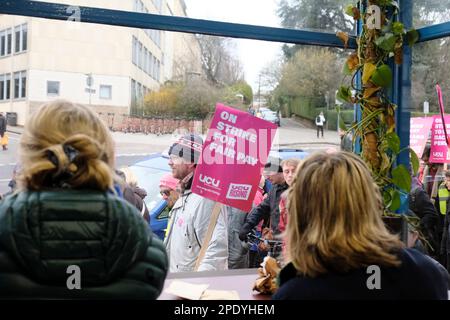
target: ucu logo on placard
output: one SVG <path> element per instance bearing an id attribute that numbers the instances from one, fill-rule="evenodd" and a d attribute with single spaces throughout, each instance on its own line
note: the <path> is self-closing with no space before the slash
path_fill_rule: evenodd
<path id="1" fill-rule="evenodd" d="M 229 199 L 244 200 L 248 200 L 252 187 L 252 185 L 240 184 L 235 184 L 231 183 L 228 190 L 226 198 Z"/>
<path id="2" fill-rule="evenodd" d="M 220 184 L 220 180 L 217 180 L 207 176 L 202 176 L 204 175 L 200 174 L 199 179 L 202 182 L 208 185 L 214 186 L 214 187 L 218 188 Z"/>

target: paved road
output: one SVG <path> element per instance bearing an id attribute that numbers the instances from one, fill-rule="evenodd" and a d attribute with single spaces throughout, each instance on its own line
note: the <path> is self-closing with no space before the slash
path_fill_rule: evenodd
<path id="1" fill-rule="evenodd" d="M 282 121 L 281 126 L 278 131 L 278 143 L 280 147 L 302 148 L 302 149 L 314 151 L 315 150 L 323 150 L 332 147 L 338 148 L 340 144 L 340 139 L 338 133 L 335 131 L 324 130 L 324 137 L 317 138 L 316 128 L 305 127 L 304 125 L 292 119 L 283 118 Z"/>
<path id="2" fill-rule="evenodd" d="M 1 194 L 5 193 L 9 191 L 8 184 L 12 175 L 14 169 L 15 163 L 9 164 L 0 164 L 0 192 Z M 131 165 L 135 163 L 143 160 L 147 158 L 149 154 L 147 155 L 141 154 L 143 155 L 137 155 L 131 154 L 129 155 L 123 155 L 116 157 L 116 164 L 118 168 L 125 166 Z"/>
<path id="3" fill-rule="evenodd" d="M 149 135 L 117 132 L 112 132 L 116 145 L 116 161 L 117 167 L 133 164 L 144 159 L 150 154 L 157 152 L 161 152 L 176 140 L 178 136 L 168 135 L 157 136 L 150 134 Z M 324 138 L 317 138 L 315 128 L 308 128 L 294 120 L 283 118 L 274 140 L 274 148 L 280 147 L 287 148 L 299 148 L 309 152 L 327 149 L 331 147 L 338 147 L 339 143 L 339 138 L 337 132 L 324 130 Z M 7 185 L 12 174 L 16 162 L 18 158 L 18 145 L 20 136 L 21 128 L 13 127 L 8 128 L 18 133 L 9 132 L 10 140 L 9 150 L 5 151 L 0 151 L 0 193 L 5 193 L 8 189 Z"/>

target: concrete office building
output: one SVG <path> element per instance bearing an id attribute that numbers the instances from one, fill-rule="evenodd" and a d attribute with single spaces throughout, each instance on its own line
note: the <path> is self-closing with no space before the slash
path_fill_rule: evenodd
<path id="1" fill-rule="evenodd" d="M 72 15 L 69 22 L 26 17 L 0 15 L 0 112 L 16 112 L 18 125 L 24 125 L 28 115 L 43 103 L 53 99 L 62 98 L 92 106 L 95 111 L 104 115 L 142 114 L 142 101 L 146 93 L 151 90 L 157 90 L 159 86 L 174 75 L 173 67 L 179 63 L 172 60 L 184 55 L 183 50 L 194 52 L 200 58 L 200 49 L 194 36 L 155 30 L 144 30 L 76 22 L 81 18 L 76 5 L 128 11 L 182 16 L 185 12 L 184 0 L 57 0 L 52 2 L 70 4 Z M 180 39 L 190 39 L 186 41 Z"/>

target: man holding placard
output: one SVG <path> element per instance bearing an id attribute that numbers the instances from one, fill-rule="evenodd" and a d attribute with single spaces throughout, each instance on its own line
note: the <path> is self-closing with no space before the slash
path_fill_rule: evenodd
<path id="1" fill-rule="evenodd" d="M 203 271 L 222 270 L 227 269 L 228 250 L 226 218 L 225 209 L 219 211 L 216 223 L 212 230 L 212 234 L 207 237 L 210 218 L 215 206 L 215 202 L 192 192 L 191 188 L 194 174 L 201 157 L 203 141 L 198 135 L 190 134 L 182 137 L 170 148 L 169 153 L 170 158 L 169 163 L 173 177 L 180 180 L 180 196 L 171 211 L 171 223 L 165 243 L 169 258 L 169 272 Z M 203 255 L 199 254 L 206 242 Z"/>
<path id="2" fill-rule="evenodd" d="M 241 212 L 249 212 L 252 208 L 255 195 L 258 189 L 261 176 L 261 170 L 266 162 L 277 127 L 273 123 L 254 117 L 246 112 L 217 103 L 214 116 L 209 129 L 206 140 L 202 147 L 201 161 L 196 168 L 191 189 L 197 196 L 207 198 L 215 202 L 213 209 L 201 214 L 209 217 L 204 223 L 207 230 L 204 238 L 200 237 L 199 243 L 210 243 L 210 239 L 214 239 L 214 235 L 221 221 L 221 217 L 230 215 L 230 225 L 228 231 L 231 235 L 229 252 L 230 267 L 238 267 L 242 266 L 239 256 L 239 244 L 234 240 L 239 241 L 238 230 L 243 220 Z M 204 252 L 206 246 L 202 245 L 198 257 L 197 264 L 207 256 Z M 240 225 L 235 226 L 233 221 Z"/>

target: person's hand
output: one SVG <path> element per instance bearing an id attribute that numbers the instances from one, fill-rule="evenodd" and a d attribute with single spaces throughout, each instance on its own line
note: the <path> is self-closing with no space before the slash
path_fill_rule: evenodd
<path id="1" fill-rule="evenodd" d="M 243 241 L 247 242 L 248 240 L 248 232 L 245 231 L 247 230 L 241 230 L 239 233 L 239 238 L 242 242 Z"/>

